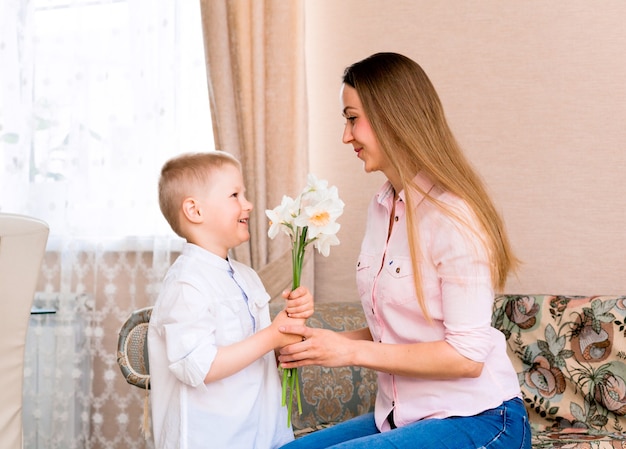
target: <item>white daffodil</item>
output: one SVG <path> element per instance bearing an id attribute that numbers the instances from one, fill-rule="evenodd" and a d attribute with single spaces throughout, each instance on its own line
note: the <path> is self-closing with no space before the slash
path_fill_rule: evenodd
<path id="1" fill-rule="evenodd" d="M 292 246 L 292 271 L 293 275 L 292 290 L 300 285 L 305 249 L 311 243 L 323 256 L 329 256 L 331 246 L 340 244 L 336 235 L 340 228 L 336 220 L 343 213 L 344 203 L 339 198 L 338 191 L 335 186 L 328 187 L 328 181 L 320 180 L 313 174 L 309 174 L 307 178 L 307 184 L 298 197 L 294 199 L 284 195 L 280 205 L 273 209 L 265 211 L 270 221 L 268 236 L 272 239 L 278 235 L 281 229 L 291 238 Z M 288 427 L 291 421 L 291 410 L 295 390 L 298 408 L 301 414 L 301 405 L 298 381 L 297 368 L 283 370 L 282 405 L 287 405 Z M 288 402 L 286 396 L 287 386 L 291 396 Z"/>
<path id="2" fill-rule="evenodd" d="M 272 210 L 266 210 L 266 215 L 270 221 L 270 227 L 268 231 L 268 235 L 272 240 L 277 236 L 281 229 L 288 235 L 293 237 L 294 233 L 294 220 L 298 214 L 298 205 L 295 200 L 287 196 L 283 196 L 281 204 Z"/>
<path id="3" fill-rule="evenodd" d="M 337 234 L 319 234 L 313 243 L 315 248 L 317 249 L 319 253 L 328 258 L 330 251 L 330 246 L 338 245 L 340 242 L 336 235 Z M 339 229 L 339 225 L 337 224 L 337 225 Z"/>
<path id="4" fill-rule="evenodd" d="M 317 178 L 314 174 L 309 174 L 307 177 L 307 184 L 304 189 L 304 192 L 322 191 L 327 190 L 328 182 L 325 180 L 321 180 Z"/>
<path id="5" fill-rule="evenodd" d="M 305 207 L 303 212 L 295 219 L 294 223 L 300 227 L 308 227 L 308 237 L 312 239 L 316 237 L 320 234 L 336 234 L 340 227 L 336 220 L 343 212 L 344 203 L 338 198 L 334 199 L 329 197 L 318 203 L 310 206 Z"/>
<path id="6" fill-rule="evenodd" d="M 329 198 L 335 199 L 339 199 L 337 187 L 333 186 L 329 187 L 327 181 L 323 180 L 319 180 L 312 175 L 309 175 L 309 181 L 307 185 L 303 190 L 300 196 L 301 198 L 301 206 L 305 207 L 319 203 Z"/>

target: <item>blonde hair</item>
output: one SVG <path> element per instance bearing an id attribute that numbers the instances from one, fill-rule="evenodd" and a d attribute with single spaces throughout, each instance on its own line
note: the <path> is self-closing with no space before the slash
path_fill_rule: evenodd
<path id="1" fill-rule="evenodd" d="M 186 238 L 180 219 L 180 211 L 184 200 L 193 194 L 195 189 L 210 185 L 212 173 L 226 164 L 229 164 L 241 169 L 241 164 L 235 157 L 228 153 L 221 151 L 213 151 L 204 153 L 188 153 L 179 155 L 167 161 L 162 167 L 158 185 L 158 191 L 159 205 L 162 213 L 174 232 L 181 237 Z"/>
<path id="2" fill-rule="evenodd" d="M 382 151 L 399 175 L 402 186 L 406 191 L 407 210 L 412 210 L 410 189 L 419 192 L 462 225 L 468 224 L 457 212 L 429 195 L 412 181 L 419 171 L 423 171 L 434 184 L 464 200 L 474 214 L 485 237 L 479 235 L 489 255 L 493 289 L 500 292 L 504 287 L 508 273 L 516 268 L 518 262 L 513 253 L 501 219 L 482 182 L 463 154 L 447 123 L 438 94 L 425 72 L 416 62 L 405 56 L 394 53 L 377 53 L 346 68 L 342 81 L 356 90 Z M 422 289 L 418 258 L 420 253 L 414 214 L 407 214 L 408 233 L 416 292 L 422 310 L 428 316 Z"/>

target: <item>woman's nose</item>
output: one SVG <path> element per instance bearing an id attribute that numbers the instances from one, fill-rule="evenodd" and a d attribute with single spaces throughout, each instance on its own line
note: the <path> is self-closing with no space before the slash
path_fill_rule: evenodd
<path id="1" fill-rule="evenodd" d="M 345 145 L 346 144 L 350 143 L 353 139 L 352 133 L 350 128 L 347 124 L 344 128 L 342 139 L 342 141 Z"/>

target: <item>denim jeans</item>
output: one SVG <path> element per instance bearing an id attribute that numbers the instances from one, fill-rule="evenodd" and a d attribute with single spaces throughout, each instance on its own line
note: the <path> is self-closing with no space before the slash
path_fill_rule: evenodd
<path id="1" fill-rule="evenodd" d="M 379 432 L 375 425 L 373 413 L 360 416 L 326 429 L 312 433 L 285 445 L 280 449 L 349 449 L 353 448 L 384 449 L 412 448 L 423 449 L 531 449 L 530 427 L 527 414 L 522 401 L 517 398 L 505 402 L 497 408 L 487 410 L 477 415 L 466 417 L 451 417 L 443 419 L 426 419 L 386 432 Z"/>

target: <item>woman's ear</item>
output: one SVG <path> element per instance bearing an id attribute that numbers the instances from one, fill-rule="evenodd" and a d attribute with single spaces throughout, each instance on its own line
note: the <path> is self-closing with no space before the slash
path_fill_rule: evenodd
<path id="1" fill-rule="evenodd" d="M 182 210 L 184 215 L 186 219 L 193 223 L 201 223 L 203 220 L 203 216 L 201 212 L 200 207 L 196 200 L 191 197 L 184 199 L 182 206 Z"/>

